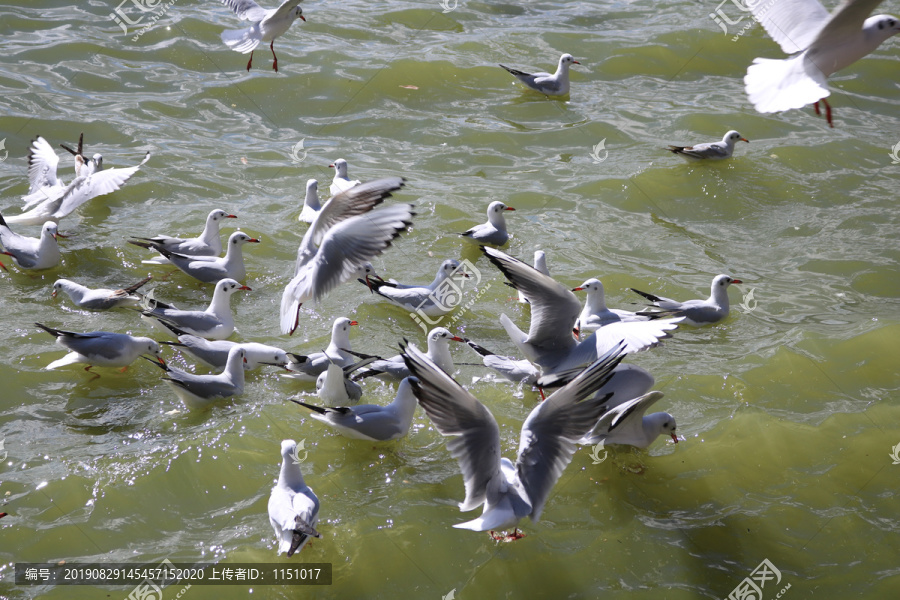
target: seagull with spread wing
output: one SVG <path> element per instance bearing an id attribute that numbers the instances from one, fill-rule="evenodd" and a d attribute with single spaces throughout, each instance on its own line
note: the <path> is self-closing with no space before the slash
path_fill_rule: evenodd
<path id="1" fill-rule="evenodd" d="M 296 19 L 306 20 L 299 5 L 302 0 L 286 0 L 276 9 L 265 9 L 261 7 L 253 0 L 223 0 L 224 4 L 230 8 L 242 20 L 250 21 L 252 25 L 246 29 L 236 30 L 226 30 L 221 35 L 222 41 L 233 50 L 245 54 L 249 52 L 250 56 L 247 65 L 247 71 L 251 68 L 253 53 L 260 42 L 270 41 L 270 49 L 273 54 L 273 68 L 277 73 L 278 69 L 277 57 L 274 51 L 274 41 L 288 30 Z"/>
<path id="2" fill-rule="evenodd" d="M 299 324 L 299 310 L 304 303 L 319 300 L 326 294 L 365 268 L 366 263 L 389 247 L 393 240 L 412 223 L 413 204 L 399 204 L 375 211 L 371 210 L 406 184 L 402 177 L 387 177 L 361 184 L 334 196 L 326 202 L 305 234 L 298 250 L 293 279 L 288 284 L 283 293 L 280 312 L 281 332 L 292 334 Z"/>

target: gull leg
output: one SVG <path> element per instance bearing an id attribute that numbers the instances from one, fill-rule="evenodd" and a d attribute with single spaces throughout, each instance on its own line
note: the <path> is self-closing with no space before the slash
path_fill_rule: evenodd
<path id="1" fill-rule="evenodd" d="M 541 401 L 547 400 L 546 399 L 546 398 L 542 388 L 538 387 L 539 392 L 541 397 Z"/>
<path id="2" fill-rule="evenodd" d="M 829 103 L 826 98 L 823 98 L 822 101 L 825 107 L 826 111 L 826 119 L 830 127 L 832 128 L 834 127 L 832 117 L 832 109 Z"/>
<path id="3" fill-rule="evenodd" d="M 254 51 L 251 51 L 250 55 L 250 59 L 248 60 L 247 67 L 247 71 L 250 71 L 252 60 L 253 55 Z"/>
<path id="4" fill-rule="evenodd" d="M 273 64 L 273 68 L 277 73 L 278 69 L 277 62 L 277 57 L 274 51 L 274 38 L 273 40 L 270 44 L 270 49 L 272 52 L 274 60 Z"/>
<path id="5" fill-rule="evenodd" d="M 1 262 L 0 263 L 0 268 L 4 269 L 3 270 L 8 272 L 8 270 L 6 266 Z"/>
<path id="6" fill-rule="evenodd" d="M 819 101 L 816 101 L 814 104 L 815 114 L 818 116 L 822 115 L 821 114 L 819 106 Z"/>

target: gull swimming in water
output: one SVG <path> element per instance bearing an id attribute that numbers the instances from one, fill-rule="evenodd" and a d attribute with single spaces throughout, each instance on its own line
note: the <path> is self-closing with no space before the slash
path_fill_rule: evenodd
<path id="1" fill-rule="evenodd" d="M 227 338 L 234 332 L 235 328 L 230 302 L 231 295 L 238 291 L 253 291 L 249 288 L 232 279 L 223 279 L 216 284 L 209 307 L 204 311 L 194 311 L 181 310 L 169 305 L 156 301 L 151 301 L 149 307 L 141 311 L 143 317 L 151 323 L 169 333 L 169 329 L 158 324 L 157 320 L 164 321 L 168 324 L 187 333 L 208 339 L 218 340 Z"/>
<path id="2" fill-rule="evenodd" d="M 57 241 L 58 231 L 57 223 L 49 220 L 43 224 L 40 238 L 33 238 L 20 235 L 12 231 L 8 226 L 2 215 L 0 215 L 0 253 L 12 257 L 18 266 L 24 269 L 32 269 L 36 270 L 52 268 L 58 265 L 61 259 L 61 255 Z M 5 266 L 0 261 L 0 266 L 5 270 Z"/>
<path id="3" fill-rule="evenodd" d="M 130 307 L 135 308 L 140 305 L 144 296 L 134 293 L 153 278 L 148 276 L 135 284 L 125 288 L 114 290 L 102 288 L 92 289 L 67 279 L 58 279 L 53 286 L 52 297 L 56 297 L 59 291 L 66 293 L 77 307 L 92 310 L 106 310 L 119 307 Z"/>
<path id="4" fill-rule="evenodd" d="M 728 316 L 730 307 L 727 289 L 729 285 L 744 283 L 740 280 L 732 278 L 728 275 L 720 274 L 712 280 L 710 297 L 704 300 L 696 299 L 682 302 L 644 292 L 631 288 L 636 293 L 650 301 L 653 305 L 662 310 L 658 311 L 649 310 L 636 313 L 653 317 L 666 316 L 684 317 L 684 323 L 695 326 L 701 326 L 717 323 Z"/>
<path id="5" fill-rule="evenodd" d="M 267 507 L 269 519 L 276 536 L 278 554 L 284 552 L 289 557 L 301 550 L 311 537 L 322 538 L 321 534 L 316 531 L 320 503 L 313 490 L 306 485 L 299 464 L 297 442 L 288 439 L 281 442 L 282 463 L 278 479 L 271 492 Z"/>
<path id="6" fill-rule="evenodd" d="M 750 142 L 737 131 L 731 130 L 724 135 L 722 140 L 718 142 L 703 143 L 692 146 L 676 146 L 670 145 L 666 149 L 675 154 L 689 161 L 698 160 L 720 160 L 728 158 L 732 156 L 737 141 L 741 141 L 749 143 Z"/>
<path id="7" fill-rule="evenodd" d="M 246 270 L 242 250 L 243 245 L 249 243 L 260 243 L 259 239 L 251 237 L 245 233 L 237 231 L 231 234 L 224 257 L 208 256 L 191 256 L 167 250 L 164 245 L 136 240 L 129 240 L 129 244 L 149 249 L 154 249 L 180 270 L 186 274 L 205 283 L 215 283 L 223 279 L 229 278 L 240 281 L 246 278 Z"/>
<path id="8" fill-rule="evenodd" d="M 318 181 L 315 179 L 308 179 L 306 186 L 306 190 L 303 207 L 298 219 L 300 222 L 312 223 L 320 210 L 321 206 L 318 195 Z"/>
<path id="9" fill-rule="evenodd" d="M 339 158 L 328 166 L 335 169 L 335 173 L 330 188 L 331 195 L 334 196 L 361 184 L 360 180 L 350 180 L 348 174 L 348 164 L 345 159 Z"/>
<path id="10" fill-rule="evenodd" d="M 135 337 L 125 334 L 100 331 L 80 333 L 56 329 L 39 323 L 34 324 L 57 338 L 55 342 L 70 351 L 66 356 L 51 363 L 45 368 L 49 370 L 76 363 L 84 363 L 88 365 L 84 370 L 89 371 L 93 366 L 125 368 L 142 355 L 152 355 L 161 365 L 165 365 L 158 343 L 148 337 Z"/>
<path id="11" fill-rule="evenodd" d="M 487 209 L 488 222 L 477 225 L 460 234 L 481 244 L 489 244 L 498 246 L 502 246 L 506 244 L 509 238 L 503 213 L 506 211 L 515 211 L 515 209 L 507 206 L 501 201 L 495 201 L 490 203 Z"/>
<path id="12" fill-rule="evenodd" d="M 522 83 L 531 89 L 542 93 L 548 96 L 564 96 L 568 94 L 570 86 L 569 79 L 569 69 L 572 64 L 581 64 L 570 54 L 561 54 L 556 72 L 553 74 L 542 72 L 532 74 L 507 67 L 502 64 L 498 65 L 514 76 Z"/>
<path id="13" fill-rule="evenodd" d="M 191 256 L 203 256 L 218 257 L 222 252 L 222 245 L 220 237 L 220 223 L 222 219 L 237 219 L 236 215 L 230 214 L 220 209 L 215 209 L 208 214 L 204 228 L 200 235 L 194 238 L 181 238 L 164 235 L 158 235 L 151 238 L 134 237 L 134 239 L 150 243 L 163 248 L 170 252 Z M 142 261 L 143 264 L 170 264 L 168 259 L 163 256 L 159 256 L 152 259 Z"/>

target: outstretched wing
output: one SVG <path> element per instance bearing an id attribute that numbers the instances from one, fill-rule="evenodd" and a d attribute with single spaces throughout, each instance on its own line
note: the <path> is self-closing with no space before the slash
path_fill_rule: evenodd
<path id="1" fill-rule="evenodd" d="M 454 437 L 446 445 L 458 462 L 464 478 L 466 498 L 459 508 L 463 511 L 471 510 L 483 504 L 498 491 L 503 477 L 501 473 L 501 455 L 499 427 L 491 412 L 415 346 L 405 342 L 400 344 L 404 360 L 416 379 L 410 380 L 413 392 L 420 404 L 441 434 Z"/>
<path id="2" fill-rule="evenodd" d="M 254 0 L 223 0 L 223 4 L 227 6 L 242 20 L 247 20 L 253 22 L 257 22 L 266 17 L 268 11 L 259 6 Z"/>
<path id="3" fill-rule="evenodd" d="M 108 194 L 121 188 L 149 159 L 151 155 L 148 151 L 144 158 L 137 166 L 126 168 L 112 168 L 76 178 L 68 187 L 54 216 L 61 218 L 69 214 L 86 202 L 96 197 Z"/>
<path id="4" fill-rule="evenodd" d="M 44 187 L 54 186 L 58 184 L 57 172 L 59 157 L 48 142 L 42 137 L 38 135 L 32 143 L 28 159 L 29 196 Z"/>

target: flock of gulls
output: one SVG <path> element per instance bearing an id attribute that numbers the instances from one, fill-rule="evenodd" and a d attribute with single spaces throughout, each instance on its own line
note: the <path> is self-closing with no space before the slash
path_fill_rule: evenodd
<path id="1" fill-rule="evenodd" d="M 236 329 L 229 298 L 248 290 L 243 246 L 260 241 L 238 230 L 229 235 L 223 247 L 221 227 L 238 216 L 219 209 L 210 211 L 203 232 L 191 239 L 162 234 L 128 240 L 146 253 L 144 264 L 183 272 L 184 276 L 213 286 L 209 307 L 184 310 L 141 291 L 151 276 L 117 290 L 91 288 L 85 283 L 59 278 L 52 286 L 53 297 L 62 291 L 76 307 L 89 311 L 132 310 L 167 338 L 163 341 L 108 331 L 75 332 L 35 323 L 69 353 L 47 365 L 48 370 L 74 364 L 125 369 L 141 356 L 160 368 L 166 382 L 189 409 L 202 410 L 217 401 L 242 395 L 247 371 L 269 366 L 301 384 L 315 385 L 317 404 L 290 398 L 315 420 L 350 438 L 382 443 L 407 436 L 418 405 L 442 435 L 462 471 L 465 489 L 461 512 L 482 507 L 482 515 L 454 527 L 484 532 L 501 541 L 519 539 L 518 521 L 526 517 L 537 522 L 554 485 L 580 445 L 620 444 L 646 448 L 663 434 L 678 442 L 675 418 L 667 412 L 647 413 L 663 394 L 652 390 L 655 378 L 643 368 L 623 362 L 629 354 L 654 348 L 681 326 L 701 327 L 719 323 L 729 315 L 728 287 L 742 282 L 725 273 L 714 276 L 708 298 L 680 301 L 633 289 L 647 304 L 641 311 L 607 308 L 602 281 L 592 278 L 573 288 L 551 277 L 545 251 L 535 251 L 532 266 L 500 250 L 510 238 L 505 215 L 515 208 L 495 200 L 486 207 L 487 220 L 457 235 L 478 245 L 483 257 L 502 274 L 531 314 L 526 330 L 504 313 L 498 317 L 519 356 L 501 356 L 484 347 L 485 341 L 462 338 L 441 325 L 427 332 L 425 351 L 404 338 L 398 355 L 385 357 L 353 351 L 349 332 L 359 323 L 341 315 L 333 321 L 331 340 L 326 350 L 302 355 L 262 343 L 229 341 Z M 307 308 L 342 285 L 436 320 L 458 307 L 443 300 L 451 279 L 469 276 L 463 263 L 449 258 L 438 265 L 431 284 L 403 283 L 378 276 L 370 261 L 384 253 L 413 222 L 416 208 L 410 203 L 384 203 L 407 184 L 403 177 L 389 177 L 363 182 L 349 178 L 347 161 L 338 158 L 328 200 L 321 203 L 316 179 L 308 180 L 299 222 L 308 224 L 282 295 L 278 325 L 281 334 L 294 334 Z M 754 14 L 791 58 L 781 61 L 757 59 L 745 78 L 752 103 L 765 113 L 822 101 L 828 94 L 826 77 L 867 54 L 900 28 L 892 16 L 867 17 L 878 1 L 846 0 L 830 16 L 816 0 L 780 0 L 754 4 Z M 59 223 L 87 201 L 119 190 L 151 157 L 132 167 L 105 169 L 102 155 L 85 156 L 82 135 L 76 149 L 60 144 L 74 159 L 75 178 L 67 184 L 58 177 L 59 157 L 49 142 L 39 135 L 31 144 L 28 160 L 28 189 L 21 214 L 0 217 L 0 246 L 21 270 L 54 269 L 61 261 Z M 537 404 L 523 423 L 516 462 L 503 458 L 499 428 L 489 408 L 455 380 L 451 342 L 468 346 L 492 374 L 521 386 L 534 386 Z M 290 556 L 318 533 L 319 500 L 304 481 L 296 441 L 281 442 L 281 470 L 267 507 L 280 551 Z M 274 42 L 302 13 L 298 0 L 288 0 L 275 10 L 265 10 L 250 0 L 223 0 L 250 28 L 221 34 L 229 48 L 252 55 L 259 42 L 269 42 L 277 72 Z M 569 94 L 569 66 L 581 64 L 569 54 L 561 55 L 556 73 L 528 73 L 503 67 L 526 86 L 550 97 Z M 667 149 L 689 160 L 728 159 L 738 141 L 749 140 L 732 130 L 719 142 Z M 372 378 L 398 384 L 395 399 L 386 406 L 360 403 Z M 174 368 L 162 356 L 166 346 L 191 357 L 214 372 L 200 375 Z M 15 233 L 11 227 L 41 226 L 38 239 Z M 575 292 L 586 293 L 583 306 Z"/>

